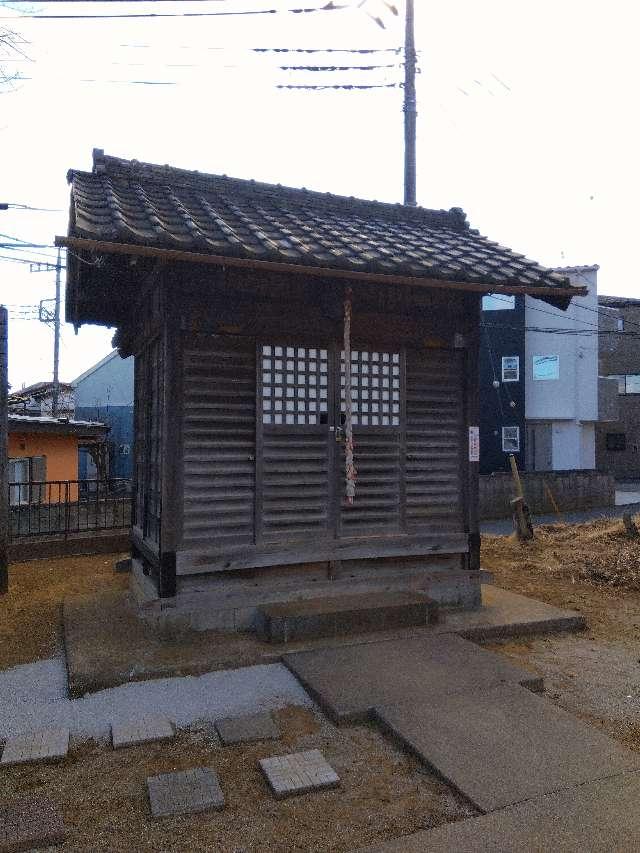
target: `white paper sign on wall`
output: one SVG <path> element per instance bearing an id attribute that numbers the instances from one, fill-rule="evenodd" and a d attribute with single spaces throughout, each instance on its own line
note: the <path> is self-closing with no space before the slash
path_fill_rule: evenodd
<path id="1" fill-rule="evenodd" d="M 469 426 L 469 462 L 479 462 L 480 456 L 479 426 Z"/>

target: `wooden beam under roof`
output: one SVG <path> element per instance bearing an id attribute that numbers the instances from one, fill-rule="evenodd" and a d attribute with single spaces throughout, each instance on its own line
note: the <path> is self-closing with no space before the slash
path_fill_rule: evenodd
<path id="1" fill-rule="evenodd" d="M 471 282 L 428 278 L 424 277 L 374 273 L 325 267 L 308 266 L 279 262 L 214 255 L 180 250 L 63 236 L 55 236 L 55 246 L 96 253 L 150 257 L 161 260 L 253 269 L 319 277 L 384 284 L 422 287 L 434 289 L 453 289 L 463 291 L 512 295 L 528 295 L 539 298 L 557 298 L 570 300 L 573 296 L 587 296 L 588 290 L 583 286 L 568 285 L 564 287 L 553 287 L 545 285 L 501 284 L 486 284 Z"/>

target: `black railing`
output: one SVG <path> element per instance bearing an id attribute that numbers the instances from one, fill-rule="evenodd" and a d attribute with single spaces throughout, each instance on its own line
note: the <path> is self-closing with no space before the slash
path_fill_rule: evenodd
<path id="1" fill-rule="evenodd" d="M 8 495 L 10 523 L 9 530 L 11 540 L 33 537 L 54 536 L 70 536 L 93 531 L 127 529 L 131 523 L 131 481 L 123 478 L 110 478 L 105 480 L 75 480 L 10 482 Z"/>

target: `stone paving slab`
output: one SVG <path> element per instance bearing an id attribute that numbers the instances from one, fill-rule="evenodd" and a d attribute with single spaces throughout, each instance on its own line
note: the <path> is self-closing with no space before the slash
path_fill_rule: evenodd
<path id="1" fill-rule="evenodd" d="M 0 763 L 4 766 L 39 762 L 56 761 L 65 758 L 68 752 L 70 732 L 68 728 L 45 728 L 7 738 Z"/>
<path id="2" fill-rule="evenodd" d="M 495 586 L 482 584 L 482 607 L 473 611 L 447 611 L 445 624 L 436 627 L 444 632 L 453 632 L 466 639 L 478 642 L 512 637 L 535 636 L 566 631 L 577 631 L 586 628 L 586 621 L 583 615 L 575 611 L 562 609 L 546 603 Z"/>
<path id="3" fill-rule="evenodd" d="M 41 796 L 31 795 L 20 799 L 16 798 L 0 803 L 0 853 L 15 853 L 36 848 L 42 848 L 63 843 L 65 839 L 65 830 L 62 816 L 58 808 L 51 801 Z"/>
<path id="4" fill-rule="evenodd" d="M 215 721 L 215 728 L 223 744 L 228 745 L 244 742 L 279 738 L 281 734 L 280 729 L 270 712 L 264 712 L 255 714 L 219 719 Z"/>
<path id="5" fill-rule="evenodd" d="M 167 717 L 159 715 L 146 715 L 134 721 L 119 721 L 112 724 L 111 731 L 113 748 L 115 749 L 152 742 L 171 739 L 176 736 L 173 724 Z"/>
<path id="6" fill-rule="evenodd" d="M 374 714 L 379 723 L 483 812 L 489 812 L 554 791 L 640 768 L 640 754 L 626 749 L 597 729 L 584 723 L 546 700 L 516 685 L 504 684 L 490 688 L 451 695 L 432 695 L 421 704 L 377 707 Z"/>
<path id="7" fill-rule="evenodd" d="M 275 797 L 279 799 L 318 790 L 337 787 L 340 782 L 339 776 L 328 763 L 319 749 L 261 759 L 258 764 L 265 775 Z"/>
<path id="8" fill-rule="evenodd" d="M 224 806 L 224 797 L 216 772 L 211 768 L 200 767 L 185 771 L 163 774 L 146 778 L 152 815 L 156 818 L 195 813 L 210 810 L 221 810 Z"/>
<path id="9" fill-rule="evenodd" d="M 385 641 L 348 646 L 326 648 L 284 655 L 283 661 L 334 721 L 365 720 L 373 707 L 413 702 L 419 705 L 432 696 L 471 690 L 502 683 L 522 684 L 531 690 L 542 691 L 543 683 L 540 677 L 517 666 L 502 656 L 479 647 L 453 634 Z"/>
<path id="10" fill-rule="evenodd" d="M 628 773 L 596 781 L 527 801 L 503 810 L 449 824 L 362 849 L 359 853 L 459 853 L 531 853 L 535 851 L 552 851 L 560 853 L 636 853 L 640 848 L 640 778 L 637 773 Z"/>

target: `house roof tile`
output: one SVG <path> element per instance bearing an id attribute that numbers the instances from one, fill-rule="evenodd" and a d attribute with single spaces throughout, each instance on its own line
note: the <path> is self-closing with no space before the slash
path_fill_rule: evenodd
<path id="1" fill-rule="evenodd" d="M 437 210 L 371 201 L 208 174 L 110 157 L 97 149 L 92 172 L 71 170 L 67 175 L 72 187 L 73 210 L 70 237 L 181 250 L 214 255 L 391 275 L 468 282 L 491 286 L 566 287 L 570 296 L 571 286 L 567 276 L 546 268 L 490 240 L 470 228 L 462 209 Z"/>

